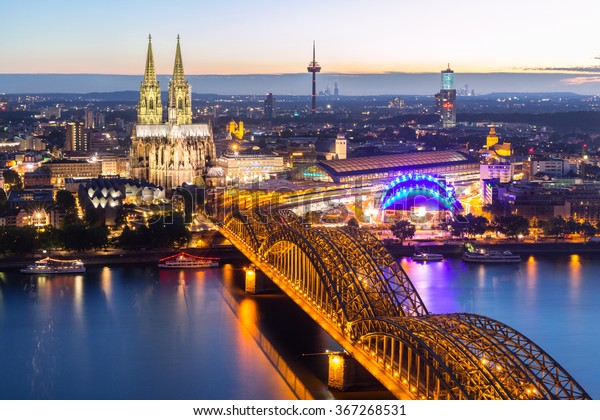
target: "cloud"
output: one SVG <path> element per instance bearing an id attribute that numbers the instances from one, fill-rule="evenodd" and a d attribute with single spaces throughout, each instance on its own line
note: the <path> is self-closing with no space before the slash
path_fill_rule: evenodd
<path id="1" fill-rule="evenodd" d="M 600 72 L 600 66 L 592 66 L 582 67 L 575 66 L 571 67 L 550 67 L 528 68 L 523 68 L 523 70 L 528 71 L 558 71 L 579 72 L 583 72 L 596 73 Z"/>
<path id="2" fill-rule="evenodd" d="M 580 77 L 575 77 L 563 79 L 561 79 L 561 83 L 562 82 L 569 85 L 580 85 L 590 83 L 600 83 L 600 76 L 578 76 Z"/>

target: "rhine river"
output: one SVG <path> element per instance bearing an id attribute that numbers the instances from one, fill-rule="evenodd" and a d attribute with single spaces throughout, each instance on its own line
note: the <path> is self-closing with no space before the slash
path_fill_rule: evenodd
<path id="1" fill-rule="evenodd" d="M 340 349 L 321 329 L 286 297 L 279 293 L 246 298 L 242 290 L 244 271 L 228 264 L 220 268 L 199 270 L 160 270 L 150 265 L 115 265 L 110 267 L 89 267 L 85 275 L 29 276 L 10 269 L 0 273 L 0 399 L 291 399 L 297 397 L 283 379 L 305 383 L 315 398 L 340 398 L 345 396 L 331 393 L 326 388 L 326 357 L 319 353 Z M 526 257 L 520 264 L 502 265 L 467 264 L 455 258 L 439 263 L 418 263 L 405 259 L 401 262 L 431 313 L 468 312 L 488 316 L 509 325 L 537 343 L 564 367 L 594 399 L 600 399 L 600 360 L 596 357 L 600 343 L 600 260 L 592 256 L 564 255 L 560 256 Z M 384 393 L 365 395 L 369 398 L 387 398 Z"/>

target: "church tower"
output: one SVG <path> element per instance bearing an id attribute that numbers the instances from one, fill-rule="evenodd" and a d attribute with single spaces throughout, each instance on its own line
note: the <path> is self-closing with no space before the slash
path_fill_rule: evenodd
<path id="1" fill-rule="evenodd" d="M 161 186 L 169 190 L 185 184 L 204 185 L 203 177 L 210 166 L 214 165 L 216 158 L 212 127 L 206 123 L 192 123 L 191 87 L 184 77 L 179 38 L 178 36 L 173 76 L 169 84 L 168 121 L 163 121 L 159 85 L 156 79 L 151 45 L 149 41 L 145 74 L 141 87 L 138 108 L 138 121 L 133 130 L 130 154 L 131 173 L 133 177 Z"/>
<path id="2" fill-rule="evenodd" d="M 493 123 L 492 122 L 489 133 L 486 139 L 486 146 L 488 150 L 491 150 L 493 146 L 497 144 L 499 141 L 499 139 L 496 133 L 495 128 Z"/>
<path id="3" fill-rule="evenodd" d="M 162 107 L 160 85 L 157 79 L 154 64 L 152 49 L 151 37 L 149 34 L 148 48 L 144 78 L 141 83 L 140 94 L 140 98 L 138 104 L 138 124 L 162 124 Z"/>
<path id="4" fill-rule="evenodd" d="M 191 89 L 189 83 L 185 80 L 181 55 L 180 43 L 180 39 L 178 34 L 173 76 L 169 83 L 168 116 L 168 122 L 174 124 L 192 124 Z"/>

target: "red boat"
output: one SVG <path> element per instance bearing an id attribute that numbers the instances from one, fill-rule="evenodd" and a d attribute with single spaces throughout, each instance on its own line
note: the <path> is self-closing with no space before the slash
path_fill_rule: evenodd
<path id="1" fill-rule="evenodd" d="M 158 263 L 158 268 L 196 268 L 219 267 L 219 258 L 203 257 L 190 254 L 182 251 L 171 256 L 160 259 Z"/>

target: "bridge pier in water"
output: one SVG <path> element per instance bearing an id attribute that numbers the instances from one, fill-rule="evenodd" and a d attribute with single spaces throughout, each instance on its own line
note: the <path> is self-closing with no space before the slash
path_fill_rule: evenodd
<path id="1" fill-rule="evenodd" d="M 278 290 L 274 283 L 261 271 L 253 264 L 250 267 L 245 269 L 245 293 L 253 295 L 265 293 L 273 292 Z"/>
<path id="2" fill-rule="evenodd" d="M 241 212 L 239 208 L 226 215 L 219 227 L 220 232 L 253 263 L 246 273 L 246 292 L 252 294 L 264 292 L 269 283 L 266 276 L 312 318 L 357 361 L 346 354 L 331 355 L 329 361 L 329 385 L 332 389 L 347 390 L 365 383 L 365 373 L 357 370 L 359 363 L 398 399 L 590 399 L 589 395 L 556 361 L 529 339 L 501 322 L 476 314 L 430 314 L 406 273 L 378 239 L 365 230 L 353 228 L 313 228 L 305 226 L 296 214 L 288 210 L 279 210 L 266 214 L 258 209 Z"/>
<path id="3" fill-rule="evenodd" d="M 328 355 L 328 388 L 339 391 L 354 391 L 364 389 L 382 388 L 381 383 L 374 378 L 364 367 L 351 356 L 344 352 L 335 352 Z"/>

